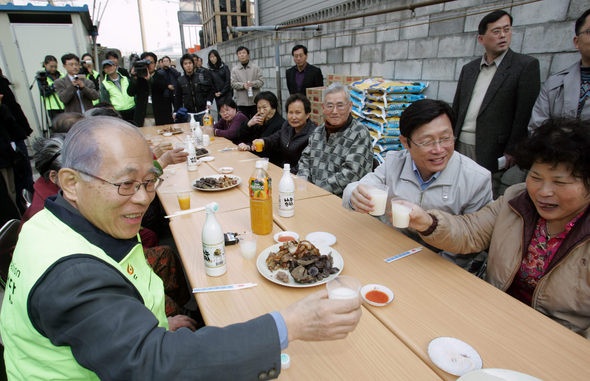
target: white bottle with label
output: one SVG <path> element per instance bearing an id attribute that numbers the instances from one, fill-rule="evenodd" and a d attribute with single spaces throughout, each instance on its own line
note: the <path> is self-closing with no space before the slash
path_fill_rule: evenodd
<path id="1" fill-rule="evenodd" d="M 284 170 L 283 175 L 279 183 L 279 216 L 284 217 L 292 217 L 294 214 L 294 194 L 295 186 L 290 171 L 290 164 L 286 163 L 288 164 L 284 164 Z"/>
<path id="2" fill-rule="evenodd" d="M 219 207 L 215 201 L 206 205 L 206 210 L 207 216 L 202 231 L 202 243 L 205 266 L 206 274 L 209 276 L 222 276 L 226 271 L 225 244 L 223 230 L 215 217 L 215 213 Z"/>
<path id="3" fill-rule="evenodd" d="M 186 150 L 188 154 L 187 161 L 187 167 L 188 171 L 196 171 L 198 168 L 198 160 L 194 146 L 191 138 L 187 136 L 186 143 Z"/>
<path id="4" fill-rule="evenodd" d="M 193 139 L 195 140 L 195 144 L 198 146 L 202 146 L 203 140 L 203 133 L 201 129 L 200 122 L 196 121 L 195 118 L 196 114 L 190 114 L 190 128 L 192 135 Z"/>

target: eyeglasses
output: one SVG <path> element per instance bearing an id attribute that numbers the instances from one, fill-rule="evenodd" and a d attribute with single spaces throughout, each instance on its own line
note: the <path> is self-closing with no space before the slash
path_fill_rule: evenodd
<path id="1" fill-rule="evenodd" d="M 420 148 L 426 150 L 433 148 L 435 144 L 439 144 L 442 148 L 443 147 L 447 148 L 453 145 L 456 139 L 453 135 L 452 137 L 446 137 L 439 140 L 431 140 L 420 143 L 415 142 L 408 138 L 408 140 Z"/>
<path id="2" fill-rule="evenodd" d="M 583 34 L 587 34 L 585 35 L 590 36 L 590 29 L 586 29 L 588 30 L 580 31 L 578 35 L 579 36 L 581 36 Z"/>
<path id="3" fill-rule="evenodd" d="M 493 36 L 498 37 L 502 34 L 502 31 L 505 34 L 509 34 L 511 31 L 511 27 L 509 26 L 507 26 L 503 28 L 496 28 L 491 30 L 490 32 Z"/>
<path id="4" fill-rule="evenodd" d="M 122 196 L 131 196 L 137 193 L 142 185 L 143 185 L 146 191 L 152 193 L 160 186 L 163 181 L 160 177 L 156 177 L 147 181 L 143 182 L 135 181 L 130 180 L 119 183 L 113 183 L 100 177 L 78 169 L 74 169 L 77 171 L 84 174 L 107 183 L 117 187 L 118 189 L 118 194 Z"/>
<path id="5" fill-rule="evenodd" d="M 325 104 L 324 107 L 326 110 L 331 111 L 335 109 L 335 108 L 339 111 L 343 111 L 347 108 L 349 104 L 340 102 L 336 104 L 330 103 Z"/>

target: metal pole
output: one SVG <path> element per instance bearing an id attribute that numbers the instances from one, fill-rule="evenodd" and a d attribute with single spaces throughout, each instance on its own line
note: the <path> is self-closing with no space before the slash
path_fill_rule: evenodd
<path id="1" fill-rule="evenodd" d="M 280 67 L 280 42 L 278 34 L 278 30 L 275 34 L 275 74 L 277 94 L 279 109 L 280 107 L 279 113 L 282 114 L 282 97 L 281 90 Z"/>
<path id="2" fill-rule="evenodd" d="M 142 0 L 137 0 L 138 11 L 140 28 L 141 38 L 142 42 L 142 46 L 143 52 L 147 51 L 146 45 L 144 28 L 142 10 Z"/>
<path id="3" fill-rule="evenodd" d="M 178 13 L 177 11 L 177 16 L 179 23 L 180 34 L 181 44 L 181 50 L 183 54 L 186 52 L 185 49 L 184 29 L 184 25 L 182 22 L 180 15 L 180 10 Z"/>

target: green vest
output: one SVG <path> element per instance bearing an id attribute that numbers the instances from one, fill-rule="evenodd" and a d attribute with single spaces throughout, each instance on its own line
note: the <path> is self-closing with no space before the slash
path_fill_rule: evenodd
<path id="1" fill-rule="evenodd" d="M 129 82 L 128 78 L 119 74 L 121 87 L 121 90 L 111 81 L 106 78 L 102 81 L 103 85 L 108 92 L 110 96 L 110 101 L 114 108 L 118 111 L 122 111 L 131 109 L 135 106 L 135 102 L 134 97 L 132 97 L 127 94 L 127 90 L 129 86 Z"/>
<path id="2" fill-rule="evenodd" d="M 99 78 L 99 73 L 95 70 L 93 70 L 92 74 L 94 77 L 95 78 Z M 99 103 L 100 103 L 100 99 L 98 98 L 92 101 L 93 106 Z M 90 80 L 90 74 L 89 72 L 86 76 L 86 78 Z M 96 88 L 98 89 L 94 89 L 98 92 L 101 89 Z"/>
<path id="3" fill-rule="evenodd" d="M 44 98 L 45 106 L 46 110 L 63 110 L 65 109 L 64 105 L 59 98 L 59 97 L 56 92 L 48 96 L 46 96 L 42 97 Z M 47 85 L 52 86 L 54 82 L 52 78 L 48 75 L 47 78 Z M 64 78 L 64 74 L 61 74 L 60 78 Z"/>
<path id="4" fill-rule="evenodd" d="M 0 315 L 0 327 L 5 349 L 4 356 L 8 378 L 12 380 L 31 380 L 35 379 L 54 380 L 99 380 L 96 374 L 78 364 L 68 346 L 55 346 L 34 328 L 27 312 L 28 297 L 32 288 L 48 268 L 60 258 L 77 253 L 83 253 L 95 256 L 118 269 L 136 288 L 141 295 L 147 308 L 151 310 L 159 321 L 159 326 L 168 329 L 168 322 L 165 313 L 165 300 L 163 283 L 159 277 L 152 271 L 145 258 L 140 242 L 119 262 L 112 259 L 100 248 L 92 244 L 45 208 L 27 222 L 22 228 L 9 270 L 7 285 Z"/>

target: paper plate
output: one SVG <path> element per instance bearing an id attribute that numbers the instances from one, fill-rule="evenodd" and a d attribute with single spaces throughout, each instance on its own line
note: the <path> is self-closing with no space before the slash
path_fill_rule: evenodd
<path id="1" fill-rule="evenodd" d="M 331 246 L 335 244 L 337 240 L 333 234 L 325 232 L 313 232 L 306 235 L 305 239 L 313 243 L 316 247 L 327 246 Z"/>
<path id="2" fill-rule="evenodd" d="M 506 369 L 492 368 L 482 369 L 472 371 L 460 377 L 457 381 L 542 381 L 535 377 L 519 372 L 511 370 Z"/>
<path id="3" fill-rule="evenodd" d="M 430 342 L 428 348 L 428 354 L 433 363 L 446 372 L 456 376 L 461 376 L 469 372 L 482 368 L 482 359 L 476 350 L 468 344 L 458 339 L 450 337 L 439 337 Z"/>
<path id="4" fill-rule="evenodd" d="M 205 156 L 199 159 L 202 162 L 206 162 L 214 160 L 214 157 L 212 156 Z"/>

